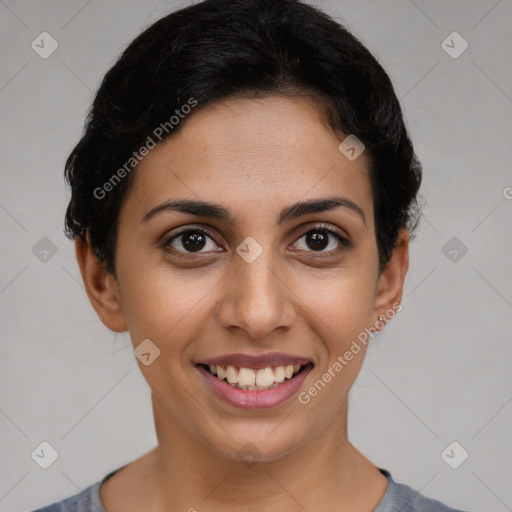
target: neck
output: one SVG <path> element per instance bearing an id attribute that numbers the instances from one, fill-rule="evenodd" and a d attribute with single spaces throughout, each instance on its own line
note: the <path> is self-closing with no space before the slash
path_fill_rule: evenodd
<path id="1" fill-rule="evenodd" d="M 175 421 L 153 395 L 153 406 L 158 443 L 148 459 L 148 479 L 156 510 L 169 510 L 168 505 L 172 503 L 177 510 L 219 511 L 228 512 L 241 510 L 256 511 L 265 507 L 282 512 L 302 510 L 336 510 L 373 509 L 381 499 L 386 487 L 386 479 L 347 439 L 347 408 L 319 435 L 300 447 L 272 459 L 264 458 L 258 461 L 258 451 L 252 444 L 246 443 L 240 452 L 255 455 L 253 461 L 224 456 L 211 447 L 203 443 Z"/>

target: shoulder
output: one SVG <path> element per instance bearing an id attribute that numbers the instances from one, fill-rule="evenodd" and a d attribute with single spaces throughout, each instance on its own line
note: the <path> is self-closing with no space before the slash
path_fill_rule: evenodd
<path id="1" fill-rule="evenodd" d="M 76 494 L 59 501 L 30 512 L 106 512 L 100 498 L 100 494 L 99 493 L 101 485 L 125 466 L 123 465 L 105 475 L 100 481 L 96 482 L 85 488 L 80 492 Z"/>
<path id="2" fill-rule="evenodd" d="M 379 468 L 382 473 L 387 477 L 388 483 L 386 491 L 381 501 L 374 512 L 465 512 L 458 509 L 451 508 L 439 501 L 422 495 L 417 491 L 406 485 L 395 482 L 388 471 Z"/>
<path id="3" fill-rule="evenodd" d="M 104 508 L 99 497 L 99 489 L 101 484 L 100 480 L 74 495 L 31 512 L 105 512 Z"/>

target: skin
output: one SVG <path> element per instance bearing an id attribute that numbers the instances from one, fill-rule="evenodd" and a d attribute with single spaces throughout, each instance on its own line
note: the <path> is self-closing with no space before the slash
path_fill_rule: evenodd
<path id="1" fill-rule="evenodd" d="M 350 162 L 337 148 L 346 135 L 332 132 L 320 116 L 318 106 L 308 97 L 269 96 L 259 99 L 228 99 L 197 111 L 181 123 L 180 130 L 152 150 L 139 165 L 120 212 L 114 279 L 97 259 L 87 240 L 76 239 L 76 255 L 89 298 L 103 324 L 115 332 L 129 331 L 134 348 L 148 337 L 162 352 L 149 367 L 137 362 L 151 389 L 158 446 L 117 473 L 102 486 L 99 494 L 107 511 L 212 511 L 259 510 L 372 511 L 385 493 L 387 479 L 347 440 L 348 393 L 364 361 L 365 347 L 305 406 L 294 397 L 273 409 L 254 411 L 235 408 L 216 397 L 197 372 L 194 361 L 232 353 L 259 355 L 270 352 L 283 352 L 310 358 L 315 366 L 299 391 L 307 390 L 349 347 L 354 339 L 400 301 L 408 265 L 408 232 L 403 228 L 389 264 L 379 276 L 372 194 L 366 154 Z M 199 199 L 218 203 L 233 211 L 236 223 L 178 212 L 167 212 L 141 223 L 145 212 L 169 199 Z M 282 208 L 302 200 L 335 196 L 348 197 L 363 209 L 366 221 L 346 207 L 309 214 L 278 226 L 275 222 Z M 166 249 L 157 243 L 191 226 L 212 228 L 216 240 L 208 238 L 195 259 L 177 237 Z M 329 245 L 319 251 L 305 236 L 315 225 L 324 223 L 354 244 L 336 255 L 340 242 L 329 234 Z M 258 241 L 264 252 L 252 263 L 247 263 L 235 250 L 248 235 Z M 258 463 L 249 465 L 240 460 L 240 450 L 249 443 L 259 451 Z M 173 248 L 186 256 L 172 255 Z"/>

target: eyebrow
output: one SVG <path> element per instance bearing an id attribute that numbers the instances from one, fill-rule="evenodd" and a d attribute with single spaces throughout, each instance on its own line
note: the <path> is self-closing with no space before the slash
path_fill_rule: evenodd
<path id="1" fill-rule="evenodd" d="M 191 214 L 196 216 L 213 218 L 227 222 L 231 224 L 235 224 L 236 218 L 230 210 L 219 204 L 197 200 L 179 200 L 175 201 L 167 201 L 157 206 L 146 212 L 142 219 L 143 224 L 156 216 L 165 212 L 174 211 Z M 348 198 L 340 197 L 330 197 L 326 198 L 301 201 L 282 209 L 277 220 L 278 225 L 308 214 L 327 211 L 342 207 L 358 215 L 366 227 L 366 220 L 364 212 L 361 207 Z"/>

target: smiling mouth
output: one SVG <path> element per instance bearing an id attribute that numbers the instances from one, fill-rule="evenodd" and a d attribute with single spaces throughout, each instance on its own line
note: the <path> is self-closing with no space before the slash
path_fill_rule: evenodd
<path id="1" fill-rule="evenodd" d="M 275 388 L 292 379 L 307 368 L 313 367 L 312 362 L 304 365 L 293 364 L 255 369 L 244 367 L 213 365 L 208 365 L 201 363 L 197 365 L 203 368 L 220 380 L 228 384 L 234 388 L 249 391 L 263 391 Z"/>

